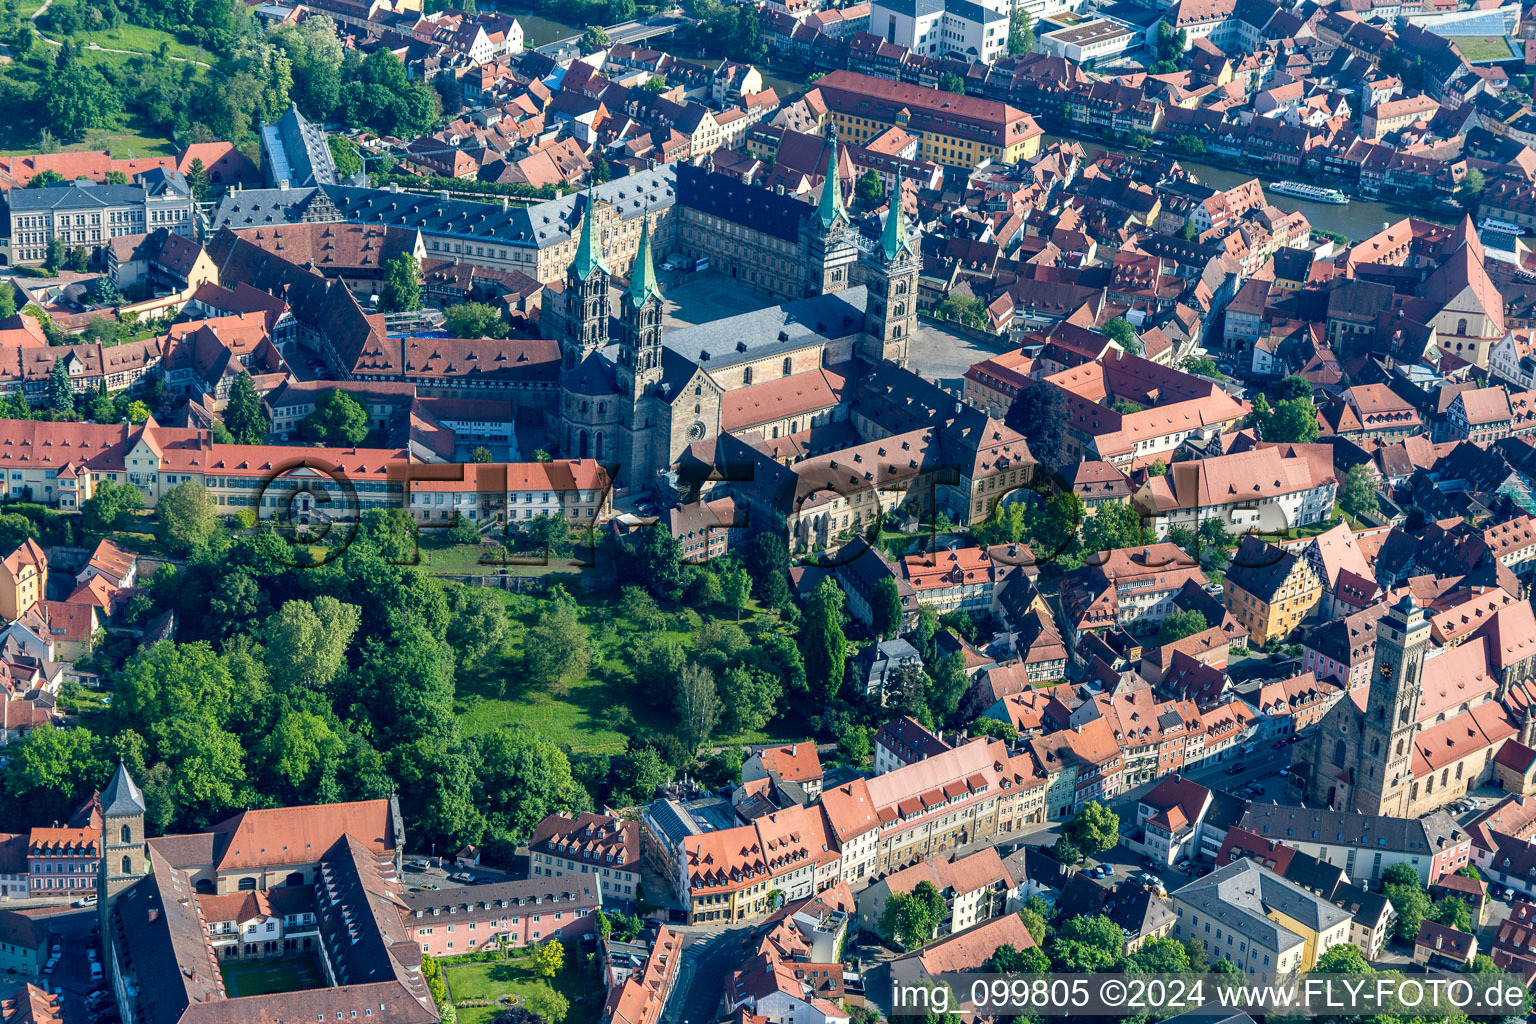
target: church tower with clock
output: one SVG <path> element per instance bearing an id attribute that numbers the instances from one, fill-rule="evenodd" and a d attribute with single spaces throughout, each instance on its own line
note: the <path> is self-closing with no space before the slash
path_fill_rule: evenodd
<path id="1" fill-rule="evenodd" d="M 1332 800 L 1339 809 L 1348 808 L 1364 814 L 1408 817 L 1413 780 L 1412 761 L 1422 686 L 1422 672 L 1432 630 L 1426 612 L 1408 594 L 1376 623 L 1376 646 L 1365 710 L 1358 720 L 1359 731 L 1341 736 L 1325 728 L 1319 731 L 1317 764 L 1324 764 L 1327 747 L 1344 744 L 1350 798 L 1341 806 L 1335 793 Z M 1316 799 L 1329 799 L 1330 793 L 1314 794 Z"/>

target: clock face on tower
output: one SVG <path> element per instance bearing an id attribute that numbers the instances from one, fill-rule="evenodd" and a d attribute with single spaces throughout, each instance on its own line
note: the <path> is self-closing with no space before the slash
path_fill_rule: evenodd
<path id="1" fill-rule="evenodd" d="M 1390 677 L 1393 667 L 1390 662 L 1383 662 L 1381 666 L 1380 673 L 1384 679 Z"/>

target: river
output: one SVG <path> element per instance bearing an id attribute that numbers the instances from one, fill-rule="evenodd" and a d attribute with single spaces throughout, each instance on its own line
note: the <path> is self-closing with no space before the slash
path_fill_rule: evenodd
<path id="1" fill-rule="evenodd" d="M 1287 212 L 1300 211 L 1306 216 L 1313 228 L 1341 233 L 1357 241 L 1380 231 L 1384 225 L 1409 216 L 1444 223 L 1451 221 L 1446 214 L 1426 208 L 1427 204 L 1411 205 L 1352 198 L 1349 204 L 1343 206 L 1313 202 L 1270 192 L 1266 188 L 1266 195 L 1274 206 Z M 1203 183 L 1216 188 L 1229 188 L 1260 176 L 1252 173 L 1179 157 L 1179 162 Z M 1102 144 L 1079 138 L 1074 138 L 1084 149 L 1090 160 L 1109 147 Z M 1042 141 L 1043 147 L 1061 141 L 1061 137 L 1047 134 Z"/>
<path id="2" fill-rule="evenodd" d="M 543 15 L 507 11 L 507 13 L 516 18 L 523 28 L 525 48 L 532 49 L 562 39 L 580 35 L 586 26 L 582 24 L 562 22 Z M 499 10 L 495 4 L 482 4 L 482 8 L 495 8 Z"/>

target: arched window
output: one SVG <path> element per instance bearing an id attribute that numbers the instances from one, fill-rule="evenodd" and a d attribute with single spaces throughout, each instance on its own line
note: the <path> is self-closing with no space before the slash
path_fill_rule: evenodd
<path id="1" fill-rule="evenodd" d="M 1455 332 L 1459 335 L 1464 336 L 1468 333 L 1468 323 L 1467 319 L 1463 318 L 1458 320 L 1457 331 Z"/>
<path id="2" fill-rule="evenodd" d="M 743 386 L 752 384 L 752 368 L 749 366 L 744 369 L 743 374 Z"/>
<path id="3" fill-rule="evenodd" d="M 1334 746 L 1332 758 L 1334 765 L 1340 767 L 1345 767 L 1347 760 L 1347 750 L 1346 745 L 1343 740 L 1337 740 Z"/>
<path id="4" fill-rule="evenodd" d="M 130 856 L 126 855 L 122 857 L 122 874 L 128 875 L 133 873 L 132 860 Z"/>
<path id="5" fill-rule="evenodd" d="M 589 437 L 588 432 L 583 429 L 578 433 L 578 453 L 577 457 L 583 459 L 588 457 Z"/>
<path id="6" fill-rule="evenodd" d="M 595 450 L 595 458 L 601 460 L 604 456 L 604 434 L 600 431 L 596 433 Z"/>
<path id="7" fill-rule="evenodd" d="M 790 375 L 792 366 L 792 361 L 791 357 L 784 357 L 782 365 L 782 373 L 786 376 Z"/>
<path id="8" fill-rule="evenodd" d="M 121 827 L 121 842 L 127 844 L 132 842 L 132 838 L 131 827 L 126 824 Z"/>
<path id="9" fill-rule="evenodd" d="M 1371 756 L 1378 756 L 1380 752 L 1380 743 L 1379 739 L 1373 739 L 1371 749 Z"/>
<path id="10" fill-rule="evenodd" d="M 237 887 L 239 891 L 256 891 L 256 878 L 247 876 L 240 879 Z"/>

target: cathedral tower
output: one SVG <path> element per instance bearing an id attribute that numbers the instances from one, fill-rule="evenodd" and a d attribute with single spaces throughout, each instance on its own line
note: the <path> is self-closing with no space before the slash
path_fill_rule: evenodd
<path id="1" fill-rule="evenodd" d="M 908 238 L 902 206 L 901 176 L 898 166 L 890 199 L 890 206 L 879 243 L 863 257 L 868 295 L 865 318 L 865 336 L 860 343 L 860 355 L 873 363 L 888 360 L 904 366 L 906 360 L 908 340 L 916 325 L 916 303 L 920 263 L 917 246 Z"/>
<path id="2" fill-rule="evenodd" d="M 805 275 L 805 293 L 808 297 L 836 292 L 848 288 L 854 263 L 857 257 L 857 248 L 850 234 L 850 221 L 844 205 L 836 145 L 836 123 L 827 127 L 827 163 L 821 196 L 814 213 L 801 220 L 800 241 L 802 268 Z"/>
<path id="3" fill-rule="evenodd" d="M 610 272 L 603 257 L 593 204 L 589 197 L 583 217 L 580 239 L 574 261 L 567 271 L 564 295 L 564 337 L 560 339 L 564 369 L 573 369 L 592 352 L 600 350 L 608 344 L 609 306 L 608 295 Z"/>
<path id="4" fill-rule="evenodd" d="M 615 481 L 628 489 L 653 479 L 655 434 L 661 400 L 652 394 L 662 378 L 662 324 L 663 304 L 652 256 L 648 217 L 643 224 L 638 247 L 632 266 L 630 286 L 620 301 L 621 332 L 615 378 L 623 415 L 622 430 L 624 445 Z"/>
<path id="5" fill-rule="evenodd" d="M 104 908 L 108 899 L 148 873 L 147 850 L 145 839 L 146 806 L 141 792 L 121 762 L 115 774 L 101 797 L 103 827 L 102 844 L 102 866 L 98 888 L 99 904 Z"/>
<path id="6" fill-rule="evenodd" d="M 616 374 L 621 393 L 632 399 L 644 395 L 649 388 L 661 380 L 661 340 L 663 307 L 659 285 L 655 274 L 650 244 L 649 219 L 643 223 L 638 249 L 632 266 L 630 286 L 621 301 L 620 321 L 622 326 Z"/>
<path id="7" fill-rule="evenodd" d="M 1352 808 L 1360 813 L 1408 817 L 1412 779 L 1412 756 L 1422 684 L 1422 668 L 1431 632 L 1429 620 L 1411 595 L 1407 595 L 1379 620 L 1376 629 L 1376 645 L 1370 687 L 1358 748 L 1352 761 L 1356 772 Z"/>

